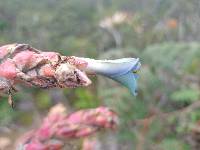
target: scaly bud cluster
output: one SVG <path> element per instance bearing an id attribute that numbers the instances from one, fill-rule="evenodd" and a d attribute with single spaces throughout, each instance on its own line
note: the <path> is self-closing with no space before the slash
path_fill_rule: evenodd
<path id="1" fill-rule="evenodd" d="M 43 52 L 32 47 L 26 44 L 11 44 L 0 47 L 0 91 L 5 93 L 9 95 L 9 103 L 12 105 L 11 93 L 16 90 L 14 86 L 17 83 L 24 83 L 32 86 L 36 86 L 42 88 L 60 87 L 61 88 L 71 88 L 81 86 L 88 86 L 91 82 L 85 73 L 78 68 L 86 65 L 86 61 L 77 61 L 72 57 L 62 56 L 58 53 L 54 52 Z"/>
<path id="2" fill-rule="evenodd" d="M 95 109 L 93 109 L 81 110 L 71 114 L 67 115 L 63 113 L 59 112 L 55 113 L 49 113 L 49 115 L 44 119 L 42 124 L 40 128 L 29 132 L 21 139 L 18 146 L 18 150 L 22 149 L 25 150 L 58 150 L 62 148 L 65 144 L 66 139 L 70 139 L 77 138 L 86 137 L 95 133 L 99 130 L 105 128 L 115 129 L 116 125 L 117 125 L 118 119 L 116 113 L 106 107 L 99 107 Z"/>

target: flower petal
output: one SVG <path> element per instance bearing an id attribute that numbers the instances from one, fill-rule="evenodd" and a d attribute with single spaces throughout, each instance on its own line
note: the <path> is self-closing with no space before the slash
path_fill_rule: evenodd
<path id="1" fill-rule="evenodd" d="M 137 83 L 136 79 L 138 78 L 138 75 L 134 73 L 130 72 L 127 72 L 129 73 L 123 75 L 112 77 L 112 79 L 120 83 L 125 86 L 130 90 L 131 94 L 133 94 L 135 97 L 137 94 Z"/>
<path id="2" fill-rule="evenodd" d="M 97 60 L 86 58 L 80 58 L 84 60 L 89 63 L 88 64 L 86 68 L 86 72 L 92 72 L 106 76 L 110 77 L 111 76 L 116 76 L 125 74 L 131 71 L 137 71 L 139 69 L 140 65 L 139 58 L 125 58 L 113 60 Z"/>

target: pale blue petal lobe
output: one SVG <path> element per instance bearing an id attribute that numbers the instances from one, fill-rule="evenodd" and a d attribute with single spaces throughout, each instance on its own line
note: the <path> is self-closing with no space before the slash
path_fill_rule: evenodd
<path id="1" fill-rule="evenodd" d="M 137 95 L 137 84 L 136 77 L 137 79 L 137 74 L 135 74 L 131 72 L 128 73 L 120 76 L 110 77 L 110 78 L 120 83 L 125 86 L 130 90 L 131 94 L 135 95 L 133 96 Z"/>

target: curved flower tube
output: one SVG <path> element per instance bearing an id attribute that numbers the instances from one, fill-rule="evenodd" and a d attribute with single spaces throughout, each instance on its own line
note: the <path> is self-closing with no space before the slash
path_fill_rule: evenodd
<path id="1" fill-rule="evenodd" d="M 87 62 L 87 66 L 86 64 L 85 68 L 86 73 L 94 73 L 102 75 L 112 79 L 122 84 L 128 88 L 133 95 L 136 95 L 137 93 L 137 81 L 138 75 L 137 73 L 141 66 L 141 64 L 139 58 L 125 58 L 113 60 L 98 60 L 87 58 L 85 58 L 75 57 L 76 60 L 83 61 Z"/>

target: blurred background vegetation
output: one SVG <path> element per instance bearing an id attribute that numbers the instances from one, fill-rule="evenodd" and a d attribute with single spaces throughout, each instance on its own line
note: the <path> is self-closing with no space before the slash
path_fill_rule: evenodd
<path id="1" fill-rule="evenodd" d="M 72 111 L 84 108 L 92 108 L 101 105 L 105 105 L 110 107 L 117 111 L 120 117 L 120 126 L 118 130 L 114 132 L 105 132 L 99 135 L 98 138 L 102 150 L 200 150 L 200 144 L 200 58 L 200 0 L 194 0 L 94 0 L 0 0 L 0 45 L 17 42 L 20 43 L 28 43 L 41 50 L 57 51 L 65 55 L 71 55 L 104 59 L 107 58 L 111 59 L 125 57 L 137 57 L 141 58 L 142 66 L 140 73 L 138 96 L 134 97 L 130 94 L 128 90 L 116 83 L 107 79 L 100 77 L 93 77 L 93 84 L 87 88 L 69 89 L 53 89 L 45 90 L 22 87 L 17 88 L 21 90 L 15 96 L 16 109 L 12 110 L 7 103 L 6 98 L 2 97 L 0 101 L 0 146 L 6 139 L 11 141 L 6 149 L 12 149 L 13 143 L 24 132 L 31 128 L 35 128 L 42 119 L 47 113 L 48 109 L 60 101 L 65 104 L 69 111 Z"/>

